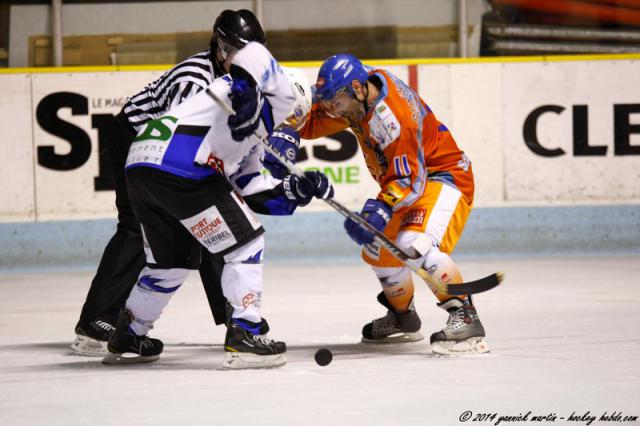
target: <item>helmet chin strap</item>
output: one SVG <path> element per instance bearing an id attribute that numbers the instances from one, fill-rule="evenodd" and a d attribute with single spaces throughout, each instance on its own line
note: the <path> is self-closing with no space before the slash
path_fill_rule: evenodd
<path id="1" fill-rule="evenodd" d="M 368 86 L 369 82 L 367 81 L 364 82 L 366 83 L 362 86 L 365 92 L 363 101 L 359 101 L 363 104 L 364 107 L 365 115 L 368 114 L 370 108 L 369 108 L 367 100 L 369 91 Z M 356 100 L 358 100 L 356 96 Z"/>

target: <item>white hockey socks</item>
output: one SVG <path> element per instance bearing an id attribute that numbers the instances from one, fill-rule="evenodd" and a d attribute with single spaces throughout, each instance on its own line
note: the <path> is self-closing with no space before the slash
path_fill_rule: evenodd
<path id="1" fill-rule="evenodd" d="M 406 267 L 389 267 L 383 268 L 374 266 L 373 269 L 381 285 L 386 298 L 390 305 L 398 312 L 407 312 L 413 299 L 414 287 L 410 270 Z"/>
<path id="2" fill-rule="evenodd" d="M 263 286 L 262 281 L 262 273 L 263 267 L 262 262 L 264 247 L 264 239 L 262 235 L 258 238 L 224 256 L 225 264 L 221 278 L 223 293 L 233 308 L 232 318 L 241 318 L 256 323 L 261 322 L 261 299 Z"/>
<path id="3" fill-rule="evenodd" d="M 153 324 L 160 316 L 162 311 L 167 304 L 174 293 L 182 284 L 188 276 L 189 270 L 176 268 L 174 269 L 153 269 L 146 266 L 142 271 L 136 284 L 133 288 L 126 302 L 125 307 L 134 315 L 134 319 L 129 326 L 137 335 L 142 336 L 147 334 L 149 330 L 153 328 Z"/>

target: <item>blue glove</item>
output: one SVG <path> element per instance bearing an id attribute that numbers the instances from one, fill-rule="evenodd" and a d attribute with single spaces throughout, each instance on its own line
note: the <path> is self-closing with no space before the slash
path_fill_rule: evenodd
<path id="1" fill-rule="evenodd" d="M 294 164 L 295 162 L 299 147 L 299 134 L 294 128 L 285 127 L 279 130 L 274 131 L 268 139 L 269 144 L 285 158 Z M 264 156 L 263 165 L 271 174 L 275 179 L 283 179 L 288 172 L 288 169 L 273 155 L 267 151 Z"/>
<path id="2" fill-rule="evenodd" d="M 292 174 L 286 176 L 283 181 L 283 186 L 286 197 L 291 200 L 296 202 L 300 206 L 304 206 L 308 204 L 314 196 L 321 199 L 331 199 L 334 195 L 334 189 L 327 176 L 320 172 L 316 171 L 308 171 L 304 173 L 304 179 Z"/>
<path id="3" fill-rule="evenodd" d="M 381 232 L 383 232 L 392 215 L 391 209 L 387 204 L 382 201 L 374 199 L 368 199 L 359 215 L 363 217 L 372 227 Z M 373 243 L 374 234 L 368 231 L 363 227 L 348 217 L 344 223 L 345 229 L 350 237 L 359 245 Z"/>
<path id="4" fill-rule="evenodd" d="M 232 138 L 239 142 L 252 135 L 256 130 L 260 123 L 260 115 L 262 103 L 261 96 L 255 84 L 250 84 L 247 80 L 239 78 L 233 81 L 229 95 L 232 107 L 235 112 L 235 114 L 228 117 L 228 126 L 230 127 Z"/>

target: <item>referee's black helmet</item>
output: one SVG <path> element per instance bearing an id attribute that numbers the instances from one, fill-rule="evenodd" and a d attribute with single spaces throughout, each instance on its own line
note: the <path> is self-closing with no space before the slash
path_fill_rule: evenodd
<path id="1" fill-rule="evenodd" d="M 252 41 L 258 42 L 262 44 L 266 44 L 266 36 L 256 16 L 250 10 L 242 9 L 237 11 L 229 10 L 225 10 L 218 16 L 213 27 L 213 33 L 222 41 L 238 49 L 242 48 L 243 46 Z"/>

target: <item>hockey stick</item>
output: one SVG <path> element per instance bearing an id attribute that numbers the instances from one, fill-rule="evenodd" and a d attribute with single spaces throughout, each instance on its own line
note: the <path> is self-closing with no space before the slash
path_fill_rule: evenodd
<path id="1" fill-rule="evenodd" d="M 322 199 L 344 217 L 352 220 L 357 223 L 372 234 L 375 242 L 385 249 L 393 256 L 422 278 L 434 292 L 456 296 L 485 292 L 499 285 L 503 280 L 503 274 L 499 272 L 474 281 L 455 284 L 446 284 L 439 282 L 422 267 L 414 262 L 420 255 L 416 252 L 410 254 L 398 247 L 386 236 L 371 225 L 361 216 L 352 211 L 333 199 Z M 266 136 L 256 135 L 266 150 L 276 158 L 293 174 L 304 179 L 304 172 L 283 156 L 269 144 Z M 229 115 L 235 114 L 232 108 L 207 88 L 207 94 Z"/>

